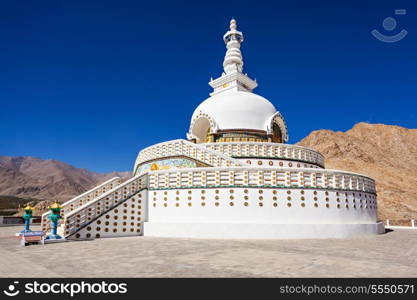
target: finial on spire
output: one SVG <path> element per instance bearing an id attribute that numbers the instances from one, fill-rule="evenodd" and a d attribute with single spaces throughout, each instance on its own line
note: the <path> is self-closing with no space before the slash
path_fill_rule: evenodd
<path id="1" fill-rule="evenodd" d="M 229 26 L 230 30 L 236 30 L 237 26 L 236 21 L 233 17 L 230 22 L 230 28 Z"/>
<path id="2" fill-rule="evenodd" d="M 228 91 L 239 91 L 252 92 L 253 89 L 257 87 L 257 83 L 242 72 L 243 70 L 243 60 L 239 45 L 244 41 L 242 32 L 237 30 L 237 22 L 233 17 L 230 21 L 229 31 L 226 32 L 223 37 L 227 49 L 223 64 L 224 71 L 220 77 L 214 80 L 210 80 L 209 84 L 214 90 L 210 95 L 221 93 Z"/>
<path id="3" fill-rule="evenodd" d="M 243 60 L 242 55 L 240 49 L 240 45 L 243 41 L 243 36 L 242 32 L 237 31 L 237 23 L 235 19 L 231 19 L 230 24 L 230 30 L 226 32 L 226 33 L 223 37 L 227 49 L 223 65 L 225 73 L 227 74 L 234 71 L 242 72 L 243 68 Z"/>

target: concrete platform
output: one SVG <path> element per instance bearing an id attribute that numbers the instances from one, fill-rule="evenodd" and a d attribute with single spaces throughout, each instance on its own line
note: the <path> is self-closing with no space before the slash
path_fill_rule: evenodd
<path id="1" fill-rule="evenodd" d="M 346 239 L 290 240 L 225 240 L 137 237 L 114 238 L 21 247 L 14 235 L 17 227 L 1 227 L 0 232 L 0 277 L 417 277 L 417 232 L 413 230 L 395 230 L 386 234 Z"/>

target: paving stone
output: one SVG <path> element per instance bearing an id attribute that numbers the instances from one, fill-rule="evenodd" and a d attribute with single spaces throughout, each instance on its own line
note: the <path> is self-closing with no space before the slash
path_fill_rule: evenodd
<path id="1" fill-rule="evenodd" d="M 18 241 L 13 235 L 20 228 L 14 227 L 0 227 L 0 270 L 3 277 L 417 277 L 417 230 L 396 230 L 383 235 L 344 239 L 278 240 L 232 240 L 186 239 L 143 237 L 108 238 L 95 240 L 20 247 Z M 51 269 L 51 261 L 56 262 Z"/>

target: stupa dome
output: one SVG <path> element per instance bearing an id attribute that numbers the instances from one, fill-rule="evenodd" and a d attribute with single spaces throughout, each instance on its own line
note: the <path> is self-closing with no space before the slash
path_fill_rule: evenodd
<path id="1" fill-rule="evenodd" d="M 238 91 L 231 91 L 233 92 L 224 93 L 210 97 L 201 103 L 196 109 L 193 114 L 192 119 L 195 119 L 200 114 L 206 114 L 213 118 L 217 125 L 217 129 L 236 129 L 267 130 L 268 122 L 277 111 L 272 103 L 263 97 L 253 93 Z"/>
<path id="2" fill-rule="evenodd" d="M 215 95 L 210 97 L 201 103 L 195 110 L 192 116 L 191 126 L 189 134 L 195 137 L 204 137 L 207 133 L 207 125 L 211 124 L 210 128 L 212 133 L 222 130 L 235 130 L 258 131 L 268 132 L 271 128 L 270 127 L 272 119 L 277 115 L 277 111 L 273 104 L 263 97 L 253 93 L 242 91 L 231 91 Z"/>
<path id="3" fill-rule="evenodd" d="M 250 92 L 240 91 L 230 91 L 211 96 L 197 107 L 192 115 L 190 129 L 188 135 L 188 139 L 194 139 L 198 142 L 204 142 L 208 133 L 213 134 L 220 132 L 239 132 L 256 133 L 268 135 L 272 135 L 274 124 L 277 124 L 281 133 L 281 143 L 288 140 L 287 128 L 284 119 L 271 102 L 259 95 Z"/>

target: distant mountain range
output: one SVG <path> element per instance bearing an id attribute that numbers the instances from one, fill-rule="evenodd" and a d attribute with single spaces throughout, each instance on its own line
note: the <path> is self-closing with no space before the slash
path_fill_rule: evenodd
<path id="1" fill-rule="evenodd" d="M 407 129 L 403 127 L 379 124 L 358 123 L 351 129 L 345 132 L 336 132 L 328 130 L 322 130 L 314 131 L 297 144 L 320 151 L 326 158 L 326 168 L 332 168 L 357 172 L 371 177 L 376 180 L 378 199 L 378 211 L 380 219 L 417 219 L 417 129 Z"/>
<path id="2" fill-rule="evenodd" d="M 60 202 L 64 202 L 113 177 L 118 176 L 125 179 L 131 176 L 131 172 L 114 172 L 105 174 L 101 174 L 74 167 L 68 164 L 52 159 L 44 160 L 28 156 L 24 157 L 16 157 L 0 156 L 0 196 L 14 196 L 21 199 L 20 203 L 24 203 L 26 199 L 46 200 L 45 205 L 39 205 L 42 210 L 46 204 L 56 200 Z M 18 203 L 17 199 L 12 203 Z"/>
<path id="3" fill-rule="evenodd" d="M 359 123 L 346 132 L 336 132 L 328 130 L 322 130 L 314 131 L 297 144 L 308 147 L 323 153 L 326 159 L 326 168 L 332 168 L 356 172 L 372 177 L 376 180 L 377 186 L 380 219 L 417 219 L 417 129 L 408 129 L 397 126 L 375 124 Z M 7 208 L 7 203 L 24 203 L 30 199 L 37 199 L 37 214 L 45 210 L 48 204 L 55 200 L 62 202 L 66 201 L 84 192 L 114 176 L 119 176 L 125 179 L 131 176 L 131 172 L 114 172 L 106 174 L 100 174 L 83 169 L 76 168 L 65 163 L 50 159 L 46 160 L 30 157 L 12 157 L 0 156 L 0 196 L 0 208 Z"/>

